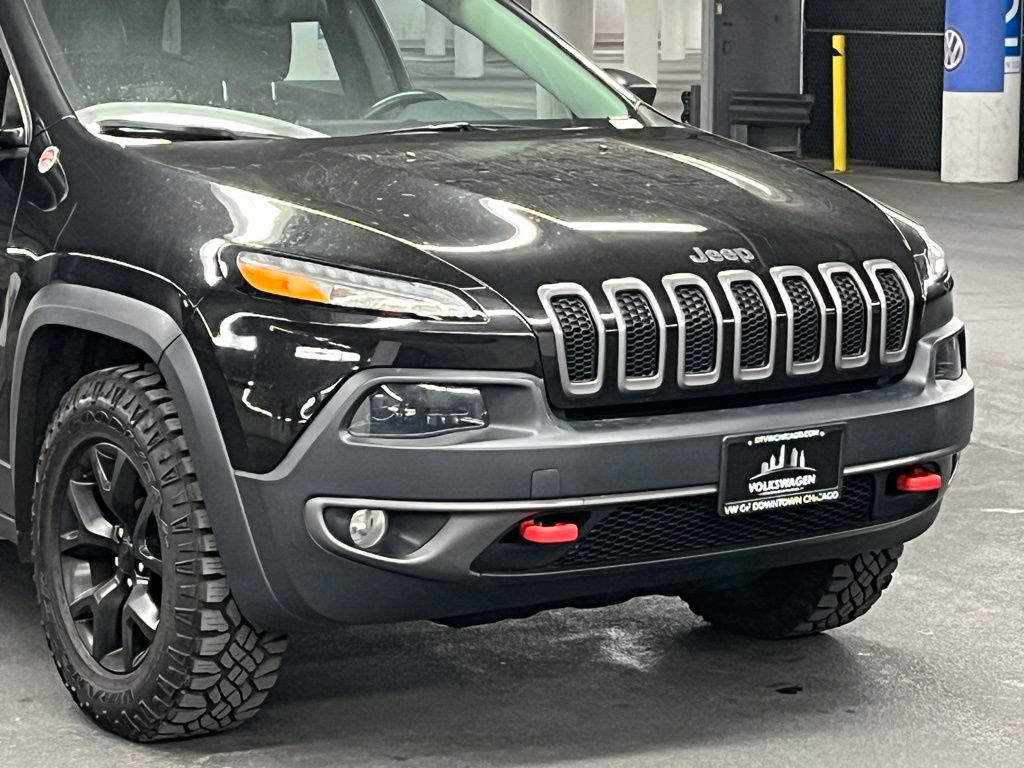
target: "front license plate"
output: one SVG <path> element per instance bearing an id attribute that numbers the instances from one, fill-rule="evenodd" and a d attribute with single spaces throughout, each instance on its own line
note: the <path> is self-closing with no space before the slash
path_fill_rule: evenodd
<path id="1" fill-rule="evenodd" d="M 807 505 L 840 500 L 842 489 L 842 450 L 845 428 L 841 426 L 802 429 L 784 432 L 727 437 L 723 443 L 720 513 L 726 517 L 788 509 Z"/>

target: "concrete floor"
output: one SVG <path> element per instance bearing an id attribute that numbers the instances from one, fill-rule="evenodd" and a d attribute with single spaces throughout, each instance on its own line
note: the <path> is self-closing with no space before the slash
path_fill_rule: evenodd
<path id="1" fill-rule="evenodd" d="M 821 766 L 1019 766 L 1024 763 L 1024 555 L 1024 409 L 1019 405 L 1024 358 L 1024 186 L 958 188 L 867 173 L 849 176 L 852 183 L 920 218 L 947 246 L 957 275 L 963 313 L 971 325 L 971 366 L 980 391 L 977 437 L 936 528 L 909 547 L 895 584 L 872 613 L 848 628 L 817 638 L 779 645 L 736 638 L 705 627 L 677 601 L 658 598 L 591 612 L 559 611 L 527 620 L 457 631 L 426 624 L 344 630 L 328 636 L 295 638 L 280 684 L 261 718 L 239 732 L 189 743 L 137 748 L 98 732 L 71 705 L 52 667 L 37 620 L 29 569 L 15 563 L 13 548 L 0 544 L 0 762 L 5 766 L 162 766 L 429 766 Z"/>

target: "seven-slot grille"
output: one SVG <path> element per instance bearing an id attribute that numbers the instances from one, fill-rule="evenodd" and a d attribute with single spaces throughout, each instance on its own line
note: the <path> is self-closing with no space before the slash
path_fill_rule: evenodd
<path id="1" fill-rule="evenodd" d="M 854 267 L 844 263 L 821 265 L 816 276 L 796 267 L 778 267 L 770 271 L 778 293 L 775 299 L 762 279 L 753 272 L 738 270 L 720 273 L 721 292 L 714 291 L 706 281 L 694 275 L 671 275 L 663 279 L 664 296 L 672 305 L 679 330 L 677 336 L 678 386 L 686 388 L 711 384 L 721 379 L 723 351 L 730 347 L 734 355 L 731 374 L 737 382 L 767 378 L 776 373 L 777 357 L 785 356 L 787 375 L 798 376 L 819 372 L 825 367 L 826 333 L 834 333 L 835 367 L 840 370 L 862 368 L 872 359 L 871 340 L 877 338 L 879 361 L 886 365 L 903 361 L 909 348 L 914 314 L 914 297 L 909 281 L 893 262 L 881 260 L 864 263 L 872 290 Z M 616 323 L 618 382 L 621 391 L 659 388 L 665 377 L 667 330 L 659 299 L 644 282 L 634 279 L 608 280 L 602 287 Z M 559 369 L 564 387 L 569 395 L 596 394 L 603 384 L 605 322 L 586 290 L 572 283 L 570 291 L 562 291 L 566 286 L 544 286 L 540 292 L 556 332 Z M 873 318 L 877 313 L 881 319 L 880 336 L 873 336 Z M 586 392 L 578 392 L 578 384 L 598 384 Z M 826 325 L 827 312 L 835 315 Z M 781 298 L 782 312 L 775 304 Z M 781 335 L 782 346 L 775 352 Z"/>

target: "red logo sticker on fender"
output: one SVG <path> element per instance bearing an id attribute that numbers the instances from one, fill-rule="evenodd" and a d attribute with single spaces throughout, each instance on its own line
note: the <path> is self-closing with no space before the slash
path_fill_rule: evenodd
<path id="1" fill-rule="evenodd" d="M 44 149 L 40 156 L 38 164 L 38 171 L 42 174 L 47 174 L 58 163 L 60 155 L 60 149 L 52 145 Z"/>

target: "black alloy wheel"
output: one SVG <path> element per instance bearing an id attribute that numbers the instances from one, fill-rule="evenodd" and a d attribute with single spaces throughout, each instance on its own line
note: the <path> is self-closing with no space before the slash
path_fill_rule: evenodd
<path id="1" fill-rule="evenodd" d="M 163 564 L 156 508 L 162 503 L 158 490 L 143 488 L 140 471 L 126 451 L 109 442 L 91 442 L 82 449 L 67 484 L 66 503 L 61 511 L 60 538 L 60 566 L 69 619 L 87 652 L 103 668 L 118 675 L 135 671 L 146 657 L 159 627 L 163 584 Z"/>
<path id="2" fill-rule="evenodd" d="M 81 710 L 101 727 L 130 740 L 144 742 L 191 737 L 235 728 L 256 715 L 276 682 L 287 641 L 282 634 L 252 625 L 235 602 L 175 401 L 153 365 L 128 365 L 87 374 L 65 394 L 51 419 L 39 456 L 31 518 L 35 580 L 47 641 L 63 683 Z"/>

